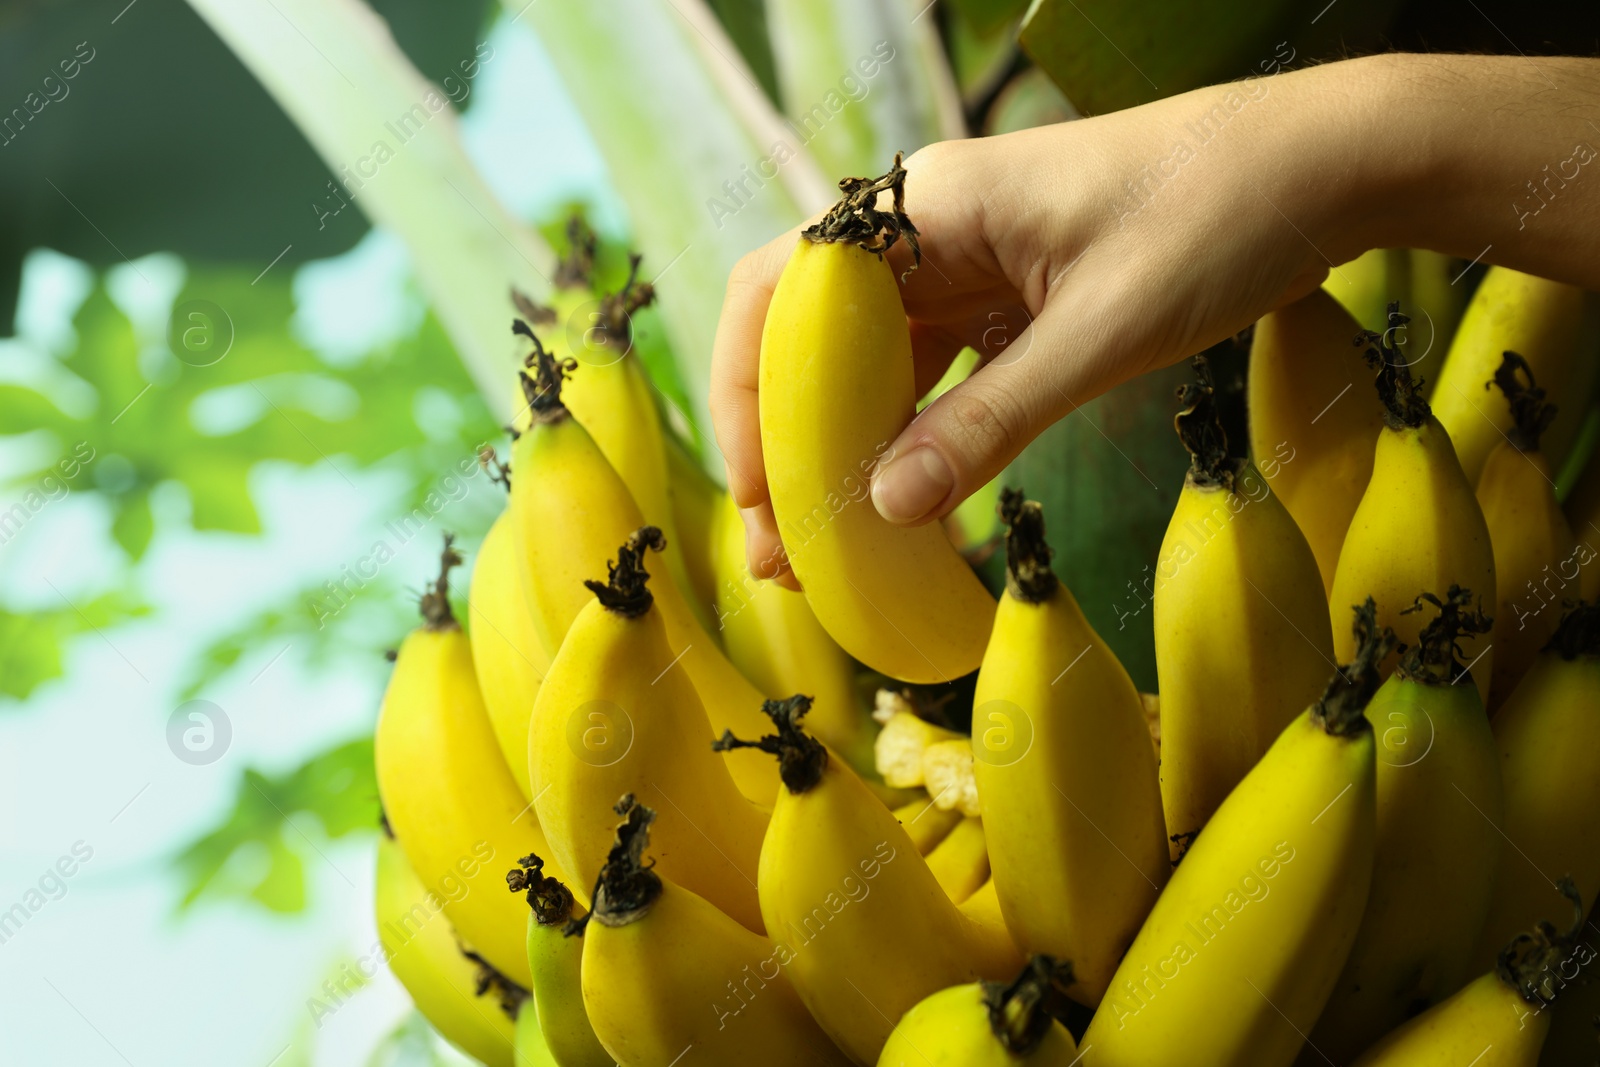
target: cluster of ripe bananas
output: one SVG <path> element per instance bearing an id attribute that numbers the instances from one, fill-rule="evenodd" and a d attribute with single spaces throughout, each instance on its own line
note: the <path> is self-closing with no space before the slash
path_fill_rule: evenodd
<path id="1" fill-rule="evenodd" d="M 1204 360 L 1175 420 L 1193 459 L 1150 581 L 1160 695 L 1142 695 L 1053 569 L 1040 506 L 1012 490 L 1001 494 L 1008 583 L 997 604 L 939 526 L 891 527 L 858 491 L 915 409 L 910 337 L 886 248 L 917 233 L 901 211 L 899 163 L 884 179 L 846 181 L 841 204 L 801 238 L 772 297 L 761 348 L 760 425 L 772 503 L 801 594 L 749 574 L 738 512 L 674 443 L 627 341 L 626 316 L 652 295 L 634 282 L 597 303 L 598 342 L 561 361 L 538 336 L 590 300 L 582 287 L 557 292 L 554 309 L 520 301 L 526 347 L 506 509 L 478 549 L 470 585 L 470 639 L 452 612 L 447 577 L 460 558 L 449 542 L 419 628 L 399 648 L 376 734 L 378 781 L 390 832 L 379 844 L 377 918 L 389 964 L 439 1031 L 485 1063 L 568 1067 L 779 1064 L 1253 1067 L 1591 1064 L 1597 1053 L 1584 918 L 1600 890 L 1600 559 L 1600 470 L 1560 509 L 1549 459 L 1571 450 L 1583 410 L 1555 411 L 1545 394 L 1585 401 L 1595 388 L 1594 309 L 1577 290 L 1494 268 L 1468 308 L 1430 396 L 1407 365 L 1399 307 L 1371 334 L 1321 292 L 1258 323 L 1248 384 L 1252 460 L 1231 457 Z M 925 722 L 911 693 L 880 691 L 876 717 L 866 713 L 862 677 L 943 683 L 977 671 L 970 735 Z M 581 239 L 559 277 L 582 278 Z"/>

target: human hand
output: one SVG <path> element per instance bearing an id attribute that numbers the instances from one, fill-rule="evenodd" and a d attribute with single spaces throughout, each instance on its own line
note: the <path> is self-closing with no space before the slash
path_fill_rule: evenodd
<path id="1" fill-rule="evenodd" d="M 906 160 L 905 211 L 921 232 L 922 266 L 902 279 L 919 395 L 936 382 L 963 345 L 977 350 L 982 368 L 920 413 L 897 438 L 872 481 L 872 502 L 888 521 L 911 526 L 941 517 L 997 474 L 1045 427 L 1124 380 L 1183 359 L 1317 287 L 1331 268 L 1372 247 L 1409 243 L 1469 257 L 1482 244 L 1461 220 L 1489 218 L 1478 189 L 1441 173 L 1466 169 L 1444 149 L 1420 150 L 1417 142 L 1438 130 L 1442 114 L 1463 113 L 1462 88 L 1506 77 L 1503 61 L 1484 58 L 1383 56 L 1211 87 L 1113 114 L 990 138 L 939 143 Z M 800 228 L 745 256 L 730 276 L 713 355 L 710 406 L 731 492 L 745 517 L 751 572 L 793 586 L 771 510 L 758 421 L 757 386 L 761 330 L 771 296 Z M 1528 251 L 1506 222 L 1493 236 L 1515 259 Z M 911 263 L 903 241 L 887 254 L 899 276 Z M 1433 200 L 1396 194 L 1421 187 Z M 1482 131 L 1450 141 L 1471 147 Z M 1503 101 L 1506 85 L 1486 88 Z"/>

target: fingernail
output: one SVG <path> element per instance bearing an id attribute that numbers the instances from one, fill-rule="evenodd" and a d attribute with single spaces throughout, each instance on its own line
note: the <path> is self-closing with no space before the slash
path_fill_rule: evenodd
<path id="1" fill-rule="evenodd" d="M 954 475 L 941 455 L 933 447 L 921 446 L 890 462 L 872 482 L 872 499 L 877 511 L 889 522 L 901 525 L 913 523 L 926 517 L 946 498 L 954 484 Z"/>

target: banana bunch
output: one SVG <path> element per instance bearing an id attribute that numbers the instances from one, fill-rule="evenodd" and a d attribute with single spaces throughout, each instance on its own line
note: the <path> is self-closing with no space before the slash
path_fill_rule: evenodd
<path id="1" fill-rule="evenodd" d="M 422 1013 L 459 1049 L 495 1067 L 721 1065 L 1271 1067 L 1576 1063 L 1593 1000 L 1583 994 L 1594 943 L 1563 917 L 1595 912 L 1600 885 L 1600 605 L 1576 599 L 1600 574 L 1600 462 L 1582 472 L 1574 427 L 1590 406 L 1589 297 L 1494 268 L 1465 312 L 1429 401 L 1394 293 L 1424 295 L 1439 339 L 1456 326 L 1443 258 L 1387 251 L 1346 267 L 1362 291 L 1316 292 L 1256 325 L 1247 389 L 1249 456 L 1235 453 L 1206 360 L 1181 395 L 1175 426 L 1192 459 L 1155 564 L 1156 694 L 1142 694 L 1058 572 L 1039 502 L 999 488 L 1005 588 L 994 598 L 939 523 L 908 530 L 884 523 L 867 497 L 872 476 L 916 408 L 909 331 L 887 250 L 902 240 L 919 259 L 899 162 L 883 178 L 845 180 L 841 202 L 799 239 L 774 293 L 760 350 L 761 431 L 774 510 L 801 593 L 750 572 L 738 510 L 670 431 L 633 346 L 630 320 L 655 298 L 635 257 L 618 292 L 592 292 L 593 236 L 575 227 L 548 308 L 515 294 L 521 361 L 509 464 L 482 457 L 508 499 L 475 553 L 464 611 L 452 605 L 453 538 L 421 603 L 421 624 L 398 648 L 374 743 L 387 834 L 379 843 L 375 909 L 385 956 Z M 1447 395 L 1467 394 L 1491 432 L 1460 418 Z"/>

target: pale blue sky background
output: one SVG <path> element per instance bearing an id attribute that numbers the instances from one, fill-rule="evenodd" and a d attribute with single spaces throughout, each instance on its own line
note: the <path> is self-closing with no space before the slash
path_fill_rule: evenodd
<path id="1" fill-rule="evenodd" d="M 209 634 L 237 623 L 303 580 L 320 581 L 366 550 L 397 509 L 398 478 L 349 472 L 357 491 L 325 466 L 304 470 L 262 464 L 252 474 L 251 491 L 267 526 L 263 538 L 189 532 L 183 491 L 157 495 L 157 533 L 140 575 L 158 616 L 71 644 L 65 678 L 42 687 L 27 705 L 0 713 L 0 909 L 8 908 L 79 840 L 94 853 L 53 900 L 0 949 L 0 1062 L 15 1066 L 80 1064 L 288 1066 L 306 1061 L 285 1046 L 310 1031 L 313 1065 L 357 1065 L 409 1009 L 405 996 L 386 971 L 316 1029 L 305 1001 L 342 957 L 366 953 L 376 939 L 371 918 L 371 840 L 325 842 L 313 825 L 304 829 L 325 860 L 308 851 L 308 912 L 285 919 L 242 906 L 203 904 L 179 921 L 170 917 L 181 889 L 166 868 L 171 855 L 229 810 L 242 764 L 285 770 L 312 752 L 370 729 L 387 670 L 381 662 L 310 673 L 293 646 L 274 662 L 270 648 L 201 695 L 225 709 L 235 731 L 228 754 L 211 766 L 191 767 L 173 758 L 162 732 L 184 667 Z M 502 19 L 489 38 L 502 61 L 484 67 L 463 124 L 468 151 L 513 212 L 534 219 L 572 198 L 587 201 L 602 229 L 626 230 L 624 212 L 607 188 L 603 165 L 530 30 Z M 347 255 L 298 269 L 294 332 L 332 360 L 344 359 L 415 327 L 423 310 L 400 242 L 374 231 Z M 106 552 L 108 516 L 91 497 L 72 494 L 42 510 L 0 554 L 10 604 L 59 605 L 50 582 L 71 599 L 105 590 L 120 568 Z M 51 381 L 51 353 L 71 341 L 70 319 L 90 284 L 84 265 L 42 250 L 27 261 L 16 341 L 0 342 L 0 380 Z M 165 322 L 184 267 L 173 257 L 150 257 L 113 275 L 112 293 L 152 346 L 164 346 Z M 421 575 L 437 547 L 420 537 L 392 565 Z M 31 442 L 15 441 L 0 450 L 0 474 L 24 464 Z M 499 505 L 479 478 L 455 513 Z M 92 405 L 94 398 L 53 386 L 62 405 Z"/>

